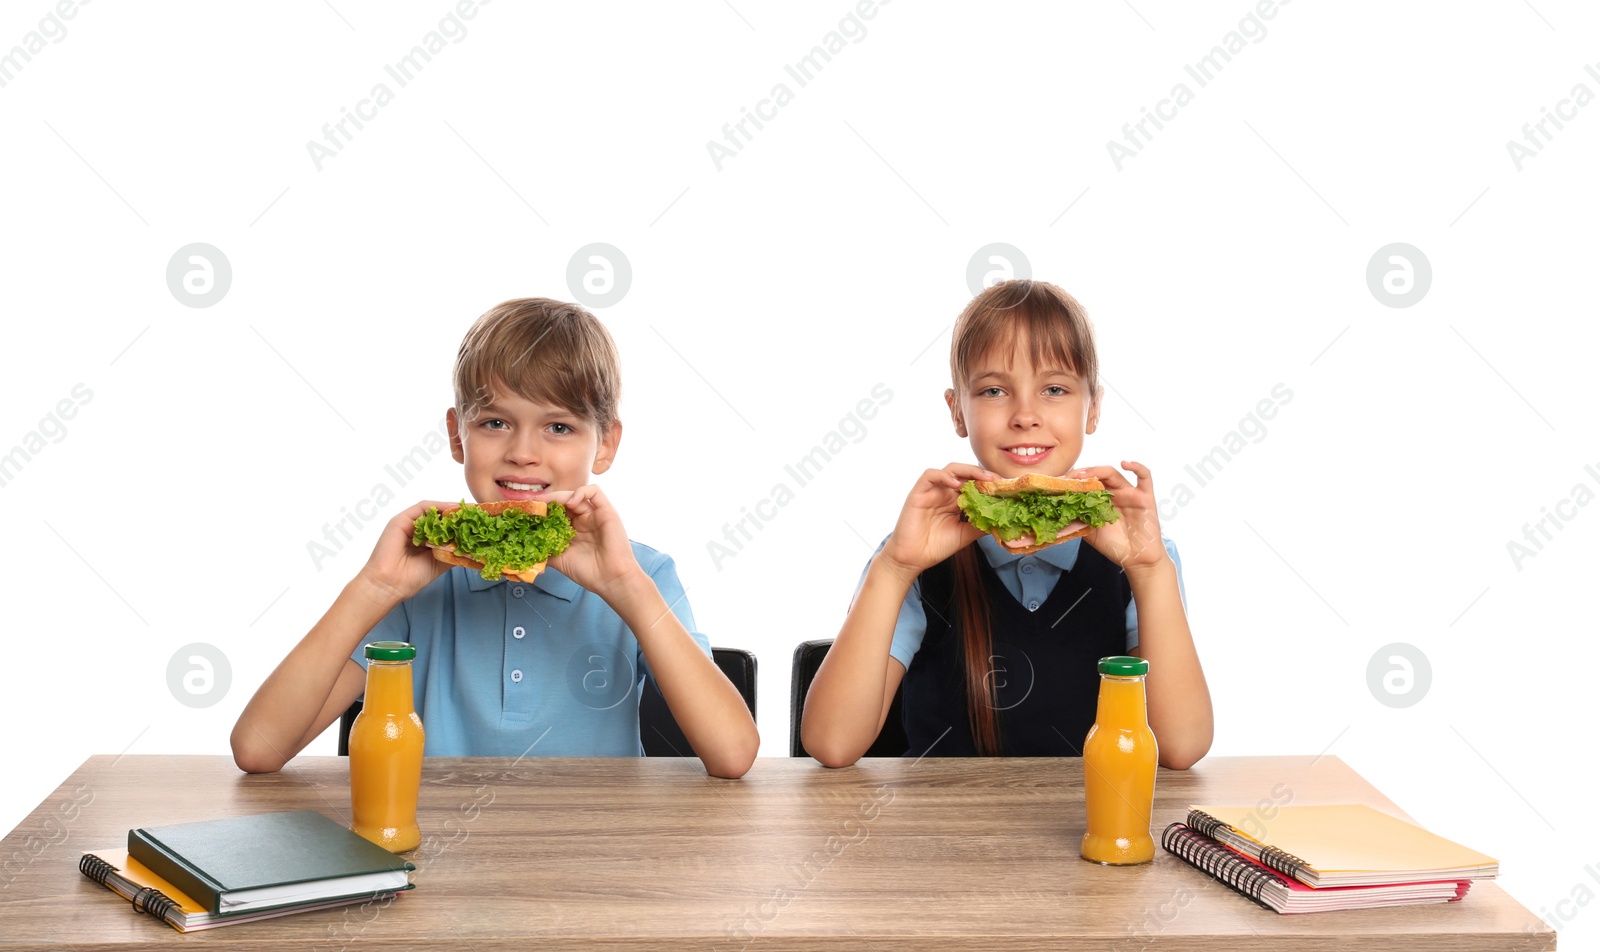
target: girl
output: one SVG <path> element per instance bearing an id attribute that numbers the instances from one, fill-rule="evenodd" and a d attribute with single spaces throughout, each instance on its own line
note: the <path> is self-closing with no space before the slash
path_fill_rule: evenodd
<path id="1" fill-rule="evenodd" d="M 825 766 L 854 764 L 877 737 L 898 689 L 904 688 L 903 710 L 910 755 L 1077 755 L 1096 714 L 1098 657 L 1131 653 L 1149 659 L 1148 712 L 1163 766 L 1186 769 L 1208 751 L 1214 730 L 1209 693 L 1184 612 L 1176 548 L 1161 537 L 1150 470 L 1136 461 L 1122 461 L 1135 483 L 1110 466 L 1076 467 L 1085 437 L 1097 428 L 1101 392 L 1092 329 L 1082 305 L 1057 286 L 1017 279 L 994 285 L 972 300 L 954 326 L 951 353 L 952 388 L 944 394 L 957 435 L 968 439 L 979 465 L 957 463 L 923 472 L 908 496 L 892 532 L 871 560 L 842 628 L 809 689 L 800 728 L 805 748 Z M 1013 478 L 1026 472 L 1102 480 L 1122 517 L 1114 523 L 1026 556 L 1014 554 L 962 519 L 956 498 L 965 480 Z"/>

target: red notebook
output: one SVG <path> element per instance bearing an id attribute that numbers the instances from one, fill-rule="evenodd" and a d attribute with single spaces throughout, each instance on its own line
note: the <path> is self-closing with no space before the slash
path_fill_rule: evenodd
<path id="1" fill-rule="evenodd" d="M 1471 881 L 1432 881 L 1360 886 L 1310 887 L 1180 823 L 1173 823 L 1163 832 L 1162 843 L 1164 848 L 1235 891 L 1280 914 L 1294 914 L 1336 910 L 1454 902 L 1466 896 Z"/>

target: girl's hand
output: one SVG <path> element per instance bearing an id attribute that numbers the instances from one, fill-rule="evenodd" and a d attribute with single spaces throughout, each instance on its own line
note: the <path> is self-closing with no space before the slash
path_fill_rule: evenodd
<path id="1" fill-rule="evenodd" d="M 550 565 L 584 588 L 600 596 L 608 603 L 642 572 L 618 513 L 597 485 L 587 484 L 574 491 L 552 491 L 538 494 L 535 498 L 562 503 L 576 533 L 566 551 L 550 560 Z"/>
<path id="2" fill-rule="evenodd" d="M 970 464 L 952 463 L 941 469 L 931 469 L 924 472 L 908 495 L 893 532 L 882 550 L 883 557 L 912 577 L 935 565 L 985 534 L 964 520 L 957 504 L 960 488 L 968 479 L 999 480 L 999 475 Z"/>
<path id="3" fill-rule="evenodd" d="M 411 597 L 452 566 L 434 559 L 431 548 L 412 545 L 414 521 L 432 507 L 446 508 L 454 504 L 448 502 L 422 501 L 393 517 L 385 526 L 367 562 L 358 574 L 358 578 L 364 578 L 386 596 L 397 602 Z"/>
<path id="4" fill-rule="evenodd" d="M 1113 503 L 1122 516 L 1117 522 L 1091 531 L 1083 538 L 1109 559 L 1128 570 L 1159 564 L 1169 557 L 1161 538 L 1157 509 L 1150 470 L 1138 462 L 1125 460 L 1120 464 L 1135 475 L 1137 483 L 1130 483 L 1120 470 L 1107 466 L 1082 468 L 1066 474 L 1068 478 L 1098 478 L 1113 495 Z"/>

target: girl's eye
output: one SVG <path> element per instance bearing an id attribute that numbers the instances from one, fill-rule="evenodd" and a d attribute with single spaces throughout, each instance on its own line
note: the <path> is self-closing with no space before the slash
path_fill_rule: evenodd
<path id="1" fill-rule="evenodd" d="M 567 435 L 575 432 L 574 428 L 567 424 L 563 423 L 554 423 L 549 426 L 550 431 L 558 435 Z"/>

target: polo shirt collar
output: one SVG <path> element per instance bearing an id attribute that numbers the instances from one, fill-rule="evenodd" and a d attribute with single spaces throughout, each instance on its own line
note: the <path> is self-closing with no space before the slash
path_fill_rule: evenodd
<path id="1" fill-rule="evenodd" d="M 1002 544 L 996 541 L 992 534 L 988 534 L 979 539 L 979 545 L 991 567 L 996 568 L 1014 563 L 1023 558 L 1033 558 L 1041 560 L 1063 571 L 1070 571 L 1075 564 L 1082 537 L 1073 539 L 1051 546 L 1031 555 L 1019 555 L 1006 550 Z"/>
<path id="2" fill-rule="evenodd" d="M 575 600 L 582 591 L 581 587 L 569 578 L 552 568 L 547 567 L 531 584 L 548 594 L 569 602 Z M 467 583 L 471 592 L 483 591 L 496 586 L 505 584 L 508 579 L 488 580 L 483 578 L 478 570 L 456 567 L 467 574 Z"/>

